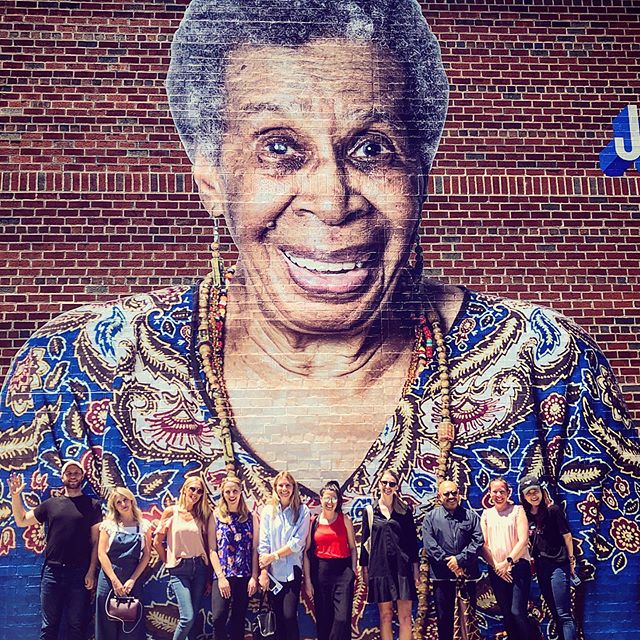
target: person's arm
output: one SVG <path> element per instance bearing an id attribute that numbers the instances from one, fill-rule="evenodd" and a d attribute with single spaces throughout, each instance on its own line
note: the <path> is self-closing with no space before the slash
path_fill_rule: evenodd
<path id="1" fill-rule="evenodd" d="M 100 564 L 104 573 L 111 583 L 113 590 L 117 596 L 125 596 L 126 594 L 123 583 L 118 578 L 113 569 L 113 566 L 108 556 L 109 540 L 109 534 L 103 527 L 99 532 L 99 538 L 97 548 L 97 553 Z"/>
<path id="2" fill-rule="evenodd" d="M 567 519 L 562 508 L 558 505 L 552 505 L 549 509 L 555 517 L 559 533 L 561 534 L 566 548 L 570 566 L 571 575 L 575 575 L 576 567 L 576 559 L 574 553 L 573 537 L 570 531 Z"/>
<path id="3" fill-rule="evenodd" d="M 260 559 L 260 565 L 264 569 L 277 560 L 293 554 L 297 554 L 304 550 L 309 529 L 310 515 L 306 505 L 302 505 L 298 519 L 295 524 L 290 533 L 289 538 L 285 544 L 279 548 L 269 553 L 261 554 Z"/>
<path id="4" fill-rule="evenodd" d="M 136 582 L 140 577 L 146 568 L 149 562 L 151 554 L 152 540 L 151 531 L 149 527 L 144 534 L 144 546 L 142 555 L 138 564 L 133 574 L 125 582 L 123 586 L 126 594 L 129 595 L 134 587 Z"/>
<path id="5" fill-rule="evenodd" d="M 475 562 L 474 558 L 477 558 L 483 546 L 484 540 L 479 517 L 473 512 L 469 510 L 469 515 L 472 525 L 471 535 L 469 541 L 456 557 L 458 562 L 458 565 L 464 568 L 470 568 L 472 562 Z"/>
<path id="6" fill-rule="evenodd" d="M 156 531 L 154 538 L 153 546 L 157 553 L 159 558 L 163 564 L 166 564 L 167 554 L 166 555 L 165 541 L 168 528 L 170 525 L 171 519 L 175 508 L 171 506 L 166 508 L 161 517 L 160 522 Z"/>
<path id="7" fill-rule="evenodd" d="M 309 529 L 307 537 L 305 552 L 303 555 L 303 565 L 304 587 L 307 594 L 313 600 L 314 592 L 311 576 L 311 564 L 309 556 L 312 546 L 312 538 L 314 530 L 314 526 L 313 525 L 314 521 L 312 518 L 312 524 Z"/>
<path id="8" fill-rule="evenodd" d="M 357 574 L 357 547 L 355 539 L 355 533 L 352 520 L 348 515 L 344 515 L 344 520 L 345 526 L 347 533 L 348 542 L 351 553 L 352 567 L 354 574 Z"/>
<path id="9" fill-rule="evenodd" d="M 98 543 L 100 532 L 100 526 L 98 522 L 97 524 L 92 525 L 90 530 L 91 540 L 91 556 L 89 568 L 85 576 L 85 581 L 84 581 L 86 589 L 91 590 L 94 588 L 96 580 L 96 573 L 98 562 Z"/>
<path id="10" fill-rule="evenodd" d="M 260 573 L 259 578 L 259 586 L 263 591 L 267 591 L 269 587 L 269 577 L 267 567 L 262 567 L 262 558 L 271 552 L 271 548 L 270 539 L 271 533 L 272 517 L 273 509 L 270 505 L 266 505 L 262 510 L 260 518 L 260 531 L 258 548 Z"/>
<path id="11" fill-rule="evenodd" d="M 362 569 L 362 577 L 366 584 L 368 576 L 368 568 L 370 556 L 366 546 L 368 540 L 372 537 L 373 533 L 369 525 L 369 516 L 367 512 L 368 507 L 366 507 L 361 511 L 362 522 L 359 564 Z"/>
<path id="12" fill-rule="evenodd" d="M 221 564 L 217 550 L 217 517 L 213 513 L 209 519 L 208 528 L 209 552 L 209 556 L 212 567 L 217 579 L 212 586 L 213 589 L 218 588 L 222 597 L 225 598 L 230 598 L 230 584 L 225 574 Z"/>
<path id="13" fill-rule="evenodd" d="M 447 569 L 456 575 L 462 575 L 463 569 L 458 566 L 458 561 L 456 556 L 447 554 L 438 543 L 436 539 L 433 520 L 437 512 L 433 511 L 424 518 L 422 530 L 423 546 L 428 559 L 438 562 L 446 563 Z"/>
<path id="14" fill-rule="evenodd" d="M 25 488 L 25 484 L 22 475 L 12 473 L 9 477 L 8 481 L 11 500 L 13 517 L 17 526 L 22 528 L 34 525 L 39 522 L 33 509 L 27 511 L 22 498 L 22 493 Z"/>
<path id="15" fill-rule="evenodd" d="M 413 511 L 409 508 L 405 514 L 404 523 L 405 523 L 404 530 L 405 547 L 409 558 L 412 564 L 413 576 L 417 588 L 420 582 L 419 567 L 419 546 Z"/>
<path id="16" fill-rule="evenodd" d="M 249 597 L 252 597 L 256 592 L 258 587 L 259 571 L 258 553 L 259 535 L 259 528 L 260 526 L 259 519 L 255 511 L 251 513 L 252 523 L 252 563 L 252 572 L 251 577 L 248 583 L 247 589 Z"/>
<path id="17" fill-rule="evenodd" d="M 529 539 L 528 522 L 524 508 L 517 506 L 517 510 L 518 510 L 516 518 L 517 532 L 517 540 L 509 555 L 515 564 L 524 554 L 527 548 Z"/>
<path id="18" fill-rule="evenodd" d="M 510 566 L 506 560 L 497 563 L 494 558 L 489 544 L 488 535 L 488 526 L 486 520 L 486 510 L 482 513 L 481 526 L 484 542 L 481 554 L 489 565 L 498 576 L 507 582 L 512 582 L 512 577 L 510 571 Z"/>
<path id="19" fill-rule="evenodd" d="M 480 523 L 481 527 L 481 531 L 483 536 L 483 545 L 481 551 L 481 555 L 485 560 L 491 569 L 492 568 L 495 572 L 495 561 L 491 549 L 489 545 L 488 534 L 488 526 L 486 520 L 486 511 L 484 511 L 481 517 Z"/>
<path id="20" fill-rule="evenodd" d="M 429 560 L 434 560 L 440 562 L 442 562 L 448 557 L 444 550 L 440 547 L 436 539 L 433 524 L 434 510 L 424 518 L 422 530 L 423 544 L 426 554 Z"/>

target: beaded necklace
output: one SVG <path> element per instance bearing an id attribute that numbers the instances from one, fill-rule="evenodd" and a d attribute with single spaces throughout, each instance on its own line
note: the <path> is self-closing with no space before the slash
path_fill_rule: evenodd
<path id="1" fill-rule="evenodd" d="M 234 475 L 236 464 L 233 448 L 232 430 L 236 427 L 223 373 L 225 319 L 229 284 L 235 271 L 234 266 L 225 272 L 223 285 L 217 286 L 217 277 L 212 273 L 208 274 L 199 286 L 198 307 L 199 318 L 197 336 L 199 353 L 204 373 L 220 424 L 220 434 L 226 471 Z M 449 375 L 445 343 L 439 315 L 431 303 L 426 313 L 420 313 L 416 318 L 416 341 L 402 395 L 407 393 L 421 371 L 433 357 L 434 349 L 437 356 L 441 406 L 440 421 L 437 430 L 439 453 L 436 473 L 437 485 L 446 479 L 450 453 L 455 436 L 455 432 L 450 413 Z"/>

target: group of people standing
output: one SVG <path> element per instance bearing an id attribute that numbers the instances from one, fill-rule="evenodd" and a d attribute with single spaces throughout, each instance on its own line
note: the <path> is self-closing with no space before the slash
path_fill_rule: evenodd
<path id="1" fill-rule="evenodd" d="M 520 506 L 511 501 L 512 490 L 505 478 L 494 478 L 489 484 L 489 500 L 493 506 L 484 510 L 480 517 L 472 510 L 461 505 L 460 490 L 454 482 L 446 481 L 439 485 L 439 506 L 427 515 L 423 524 L 423 541 L 428 560 L 438 624 L 439 640 L 451 640 L 454 636 L 454 620 L 457 592 L 462 586 L 471 604 L 471 613 L 476 609 L 476 584 L 480 577 L 478 558 L 482 555 L 489 567 L 489 579 L 509 640 L 537 640 L 538 636 L 527 615 L 532 575 L 531 562 L 533 558 L 541 592 L 554 620 L 561 640 L 576 640 L 575 622 L 571 612 L 571 579 L 576 580 L 576 566 L 572 538 L 564 512 L 542 488 L 537 478 L 527 475 L 519 483 Z"/>
<path id="2" fill-rule="evenodd" d="M 13 513 L 18 526 L 48 523 L 41 595 L 43 640 L 57 638 L 61 624 L 66 624 L 66 638 L 83 640 L 89 592 L 94 586 L 98 562 L 95 620 L 95 640 L 145 639 L 144 621 L 126 630 L 106 612 L 110 596 L 142 598 L 142 579 L 154 547 L 165 566 L 180 615 L 172 640 L 189 639 L 213 568 L 211 599 L 214 640 L 243 640 L 249 599 L 260 589 L 269 594 L 278 640 L 300 640 L 297 615 L 302 585 L 314 604 L 319 640 L 346 640 L 351 638 L 352 607 L 358 561 L 368 590 L 368 602 L 378 604 L 381 640 L 393 640 L 394 603 L 401 640 L 412 638 L 412 610 L 419 584 L 419 541 L 412 512 L 399 496 L 399 476 L 389 469 L 380 478 L 377 498 L 362 510 L 362 531 L 359 555 L 352 520 L 342 512 L 342 496 L 338 483 L 329 481 L 320 491 L 321 513 L 312 517 L 290 472 L 282 471 L 274 478 L 272 498 L 259 515 L 247 508 L 240 479 L 231 473 L 223 481 L 215 508 L 210 510 L 203 481 L 195 475 L 184 480 L 177 502 L 164 510 L 154 537 L 130 490 L 120 486 L 111 490 L 104 519 L 98 502 L 82 494 L 83 468 L 72 460 L 62 466 L 63 493 L 27 511 L 20 496 L 25 485 L 18 475 L 10 477 Z M 440 640 L 453 639 L 455 601 L 462 584 L 470 603 L 469 616 L 475 611 L 476 583 L 480 576 L 478 557 L 483 556 L 489 567 L 489 578 L 509 640 L 534 640 L 527 612 L 533 555 L 541 591 L 563 640 L 575 640 L 576 634 L 570 606 L 570 581 L 576 570 L 571 536 L 563 510 L 553 503 L 534 476 L 525 476 L 519 486 L 522 506 L 513 503 L 507 480 L 497 477 L 490 482 L 490 506 L 480 516 L 461 504 L 461 493 L 454 481 L 441 482 L 438 492 L 440 504 L 425 517 L 421 536 L 428 562 Z"/>

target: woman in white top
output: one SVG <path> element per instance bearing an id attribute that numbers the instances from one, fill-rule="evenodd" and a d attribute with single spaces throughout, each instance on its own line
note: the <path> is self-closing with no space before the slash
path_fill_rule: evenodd
<path id="1" fill-rule="evenodd" d="M 96 598 L 96 640 L 115 640 L 127 638 L 133 640 L 142 640 L 146 637 L 144 620 L 142 615 L 133 629 L 129 625 L 125 631 L 121 623 L 108 618 L 105 609 L 111 590 L 118 596 L 136 596 L 142 603 L 142 583 L 139 579 L 148 564 L 151 551 L 151 537 L 150 524 L 143 518 L 132 491 L 123 487 L 115 487 L 109 496 L 107 504 L 107 513 L 100 527 L 98 554 L 101 569 L 98 579 Z"/>
<path id="2" fill-rule="evenodd" d="M 282 471 L 274 478 L 272 500 L 264 508 L 261 514 L 259 544 L 260 587 L 266 591 L 272 580 L 277 587 L 272 588 L 270 599 L 276 618 L 276 632 L 277 640 L 300 640 L 297 615 L 302 576 L 303 556 L 310 523 L 310 512 L 306 505 L 302 503 L 296 481 L 288 471 Z"/>
<path id="3" fill-rule="evenodd" d="M 528 523 L 524 509 L 510 500 L 511 489 L 506 479 L 499 477 L 490 481 L 490 499 L 494 506 L 484 510 L 481 519 L 481 525 L 484 538 L 483 555 L 490 567 L 489 578 L 499 608 L 502 614 L 509 640 L 533 640 L 534 636 L 528 617 L 528 604 L 531 581 L 530 558 L 528 551 Z"/>
<path id="4" fill-rule="evenodd" d="M 179 621 L 171 640 L 184 640 L 190 637 L 195 638 L 197 634 L 189 635 L 199 611 L 209 574 L 208 557 L 205 541 L 210 512 L 203 481 L 198 477 L 194 476 L 187 479 L 182 486 L 177 504 L 169 507 L 163 512 L 155 538 L 154 547 L 169 573 L 169 586 L 177 601 L 179 613 Z M 164 543 L 166 538 L 166 550 Z"/>

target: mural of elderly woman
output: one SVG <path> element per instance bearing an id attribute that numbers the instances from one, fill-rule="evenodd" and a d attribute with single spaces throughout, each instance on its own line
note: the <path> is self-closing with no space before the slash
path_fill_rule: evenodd
<path id="1" fill-rule="evenodd" d="M 398 470 L 407 502 L 419 506 L 435 495 L 437 481 L 447 474 L 472 487 L 468 500 L 478 504 L 498 458 L 503 472 L 514 477 L 523 460 L 547 466 L 572 514 L 581 514 L 592 492 L 620 474 L 634 500 L 640 468 L 628 417 L 608 363 L 590 338 L 557 313 L 525 302 L 506 300 L 423 279 L 423 255 L 449 231 L 431 226 L 426 198 L 428 177 L 447 112 L 448 86 L 438 44 L 415 0 L 255 0 L 192 0 L 173 39 L 166 88 L 172 115 L 190 160 L 201 201 L 216 223 L 227 227 L 239 252 L 235 270 L 221 267 L 219 239 L 214 238 L 212 273 L 192 286 L 181 286 L 71 311 L 39 330 L 16 360 L 3 400 L 7 450 L 22 450 L 10 464 L 26 469 L 69 450 L 97 458 L 95 485 L 108 481 L 175 492 L 185 472 L 201 472 L 208 486 L 233 468 L 248 488 L 250 506 L 267 500 L 277 468 L 289 468 L 299 481 L 303 502 L 315 499 L 312 488 L 329 475 L 340 481 L 346 510 L 356 523 L 372 482 L 388 465 Z M 598 515 L 571 523 L 595 579 L 585 589 L 597 596 L 586 612 L 592 632 L 610 633 L 607 610 L 620 609 L 619 629 L 639 627 L 638 608 L 618 605 L 623 595 L 613 586 L 621 564 L 597 555 L 592 543 L 600 516 L 618 525 L 601 533 L 627 563 L 623 576 L 636 580 L 633 552 L 616 534 L 639 523 L 615 501 L 597 501 Z M 377 626 L 377 612 L 357 597 L 356 619 L 362 634 Z M 99 429 L 87 426 L 98 409 L 105 420 Z M 154 594 L 155 608 L 170 607 L 160 594 Z M 578 447 L 586 441 L 595 453 L 584 457 Z"/>
<path id="2" fill-rule="evenodd" d="M 149 562 L 152 545 L 150 523 L 143 518 L 133 493 L 125 487 L 116 487 L 111 492 L 107 501 L 107 513 L 101 525 L 98 546 L 98 556 L 101 567 L 98 579 L 96 597 L 95 636 L 96 640 L 142 640 L 146 637 L 144 616 L 141 617 L 134 627 L 128 623 L 125 627 L 119 622 L 108 618 L 105 610 L 107 599 L 112 592 L 118 596 L 134 596 L 142 602 L 142 583 L 140 579 Z"/>

